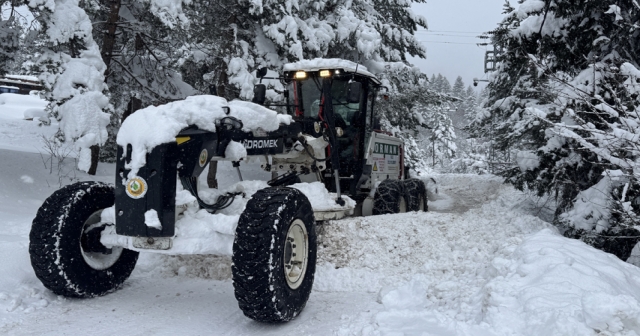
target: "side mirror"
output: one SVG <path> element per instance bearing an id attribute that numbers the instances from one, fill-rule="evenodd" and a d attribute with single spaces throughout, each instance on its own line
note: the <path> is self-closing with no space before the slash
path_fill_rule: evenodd
<path id="1" fill-rule="evenodd" d="M 253 102 L 260 105 L 264 105 L 266 98 L 266 85 L 262 84 L 256 84 L 254 87 L 254 97 L 252 101 Z"/>
<path id="2" fill-rule="evenodd" d="M 347 96 L 347 102 L 350 103 L 359 103 L 360 101 L 361 91 L 362 87 L 362 83 L 354 81 L 350 83 L 349 84 Z"/>
<path id="3" fill-rule="evenodd" d="M 258 78 L 262 78 L 266 76 L 267 74 L 267 67 L 264 67 L 257 70 L 256 71 L 256 75 Z"/>

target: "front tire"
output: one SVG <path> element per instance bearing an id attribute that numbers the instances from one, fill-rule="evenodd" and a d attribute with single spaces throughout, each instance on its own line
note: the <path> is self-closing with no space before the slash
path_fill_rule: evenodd
<path id="1" fill-rule="evenodd" d="M 54 192 L 39 209 L 31 227 L 29 251 L 32 266 L 36 275 L 46 287 L 56 294 L 67 297 L 84 298 L 104 295 L 116 289 L 129 277 L 135 266 L 139 253 L 114 246 L 110 251 L 99 242 L 99 232 L 88 233 L 105 225 L 100 224 L 101 211 L 114 205 L 114 186 L 98 182 L 79 182 L 65 187 Z"/>
<path id="2" fill-rule="evenodd" d="M 290 321 L 302 311 L 309 297 L 313 284 L 317 251 L 317 246 L 313 210 L 306 196 L 296 189 L 281 187 L 259 190 L 249 201 L 239 220 L 233 247 L 232 272 L 235 295 L 240 308 L 246 316 L 260 322 L 276 323 Z"/>

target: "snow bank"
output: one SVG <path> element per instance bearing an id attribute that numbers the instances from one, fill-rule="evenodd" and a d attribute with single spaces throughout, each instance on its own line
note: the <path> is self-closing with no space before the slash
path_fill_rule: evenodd
<path id="1" fill-rule="evenodd" d="M 27 111 L 43 111 L 47 104 L 46 101 L 36 96 L 8 93 L 0 94 L 0 119 L 23 119 L 26 117 Z"/>
<path id="2" fill-rule="evenodd" d="M 549 228 L 508 244 L 497 252 L 489 267 L 482 276 L 487 281 L 478 293 L 470 293 L 466 314 L 434 310 L 432 301 L 444 298 L 432 297 L 428 291 L 428 281 L 416 277 L 407 283 L 391 288 L 383 288 L 379 294 L 379 301 L 385 309 L 374 315 L 375 327 L 363 330 L 364 334 L 375 333 L 399 332 L 419 334 L 425 332 L 448 335 L 637 335 L 640 331 L 640 295 L 637 290 L 640 285 L 640 269 L 624 262 L 614 256 L 595 249 L 579 241 L 565 238 Z"/>
<path id="3" fill-rule="evenodd" d="M 507 248 L 493 260 L 491 270 L 492 278 L 484 287 L 477 301 L 479 317 L 497 330 L 525 335 L 572 335 L 619 334 L 630 335 L 640 333 L 640 294 L 637 289 L 640 285 L 640 269 L 624 262 L 614 256 L 595 249 L 579 241 L 565 238 L 550 230 L 544 230 L 527 237 L 511 254 Z"/>
<path id="4" fill-rule="evenodd" d="M 224 98 L 207 95 L 192 96 L 182 100 L 159 106 L 151 106 L 138 111 L 127 118 L 121 127 L 117 137 L 117 144 L 126 149 L 129 143 L 132 147 L 132 160 L 126 167 L 131 170 L 128 177 L 136 176 L 138 169 L 146 164 L 146 154 L 155 147 L 164 143 L 172 142 L 181 130 L 191 125 L 195 125 L 201 129 L 207 130 L 212 132 L 216 132 L 216 122 L 225 117 L 233 117 L 243 122 L 243 130 L 248 132 L 259 128 L 265 131 L 272 131 L 277 129 L 281 123 L 288 124 L 292 121 L 291 116 L 280 114 L 259 105 L 241 101 L 235 101 L 227 102 Z M 227 115 L 222 107 L 229 107 L 231 112 Z"/>

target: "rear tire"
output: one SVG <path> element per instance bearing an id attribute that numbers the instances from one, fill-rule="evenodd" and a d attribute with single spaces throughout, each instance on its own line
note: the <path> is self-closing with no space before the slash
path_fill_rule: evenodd
<path id="1" fill-rule="evenodd" d="M 422 180 L 418 179 L 409 179 L 404 181 L 404 186 L 405 196 L 407 200 L 407 211 L 428 211 L 428 203 L 427 192 L 425 184 Z"/>
<path id="2" fill-rule="evenodd" d="M 402 213 L 407 211 L 407 201 L 404 190 L 404 187 L 401 181 L 393 180 L 384 180 L 379 185 L 375 192 L 373 208 L 373 215 L 390 214 Z"/>
<path id="3" fill-rule="evenodd" d="M 259 190 L 249 201 L 239 220 L 233 247 L 232 272 L 235 296 L 241 309 L 246 316 L 260 322 L 276 323 L 289 321 L 296 317 L 305 306 L 310 294 L 313 284 L 317 251 L 315 225 L 313 210 L 306 196 L 296 189 L 281 187 Z"/>
<path id="4" fill-rule="evenodd" d="M 101 211 L 114 205 L 114 186 L 98 182 L 79 182 L 65 187 L 54 192 L 39 209 L 32 225 L 30 236 L 29 252 L 32 266 L 36 275 L 46 287 L 56 294 L 68 297 L 84 298 L 104 295 L 115 290 L 129 277 L 135 266 L 138 256 L 138 252 L 116 247 L 111 249 L 111 254 L 101 253 L 100 250 L 106 251 L 105 247 L 99 243 L 99 236 L 94 236 L 92 240 L 87 238 L 86 230 L 90 225 L 99 223 Z M 84 247 L 90 248 L 92 251 L 85 251 Z"/>

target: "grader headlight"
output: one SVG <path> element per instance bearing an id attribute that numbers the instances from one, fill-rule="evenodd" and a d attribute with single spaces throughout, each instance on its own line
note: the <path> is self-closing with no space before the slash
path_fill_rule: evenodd
<path id="1" fill-rule="evenodd" d="M 305 79 L 307 76 L 306 72 L 302 71 L 297 71 L 295 74 L 295 78 L 298 79 Z"/>
<path id="2" fill-rule="evenodd" d="M 331 76 L 331 72 L 328 70 L 321 70 L 320 73 L 320 77 L 329 77 Z"/>

